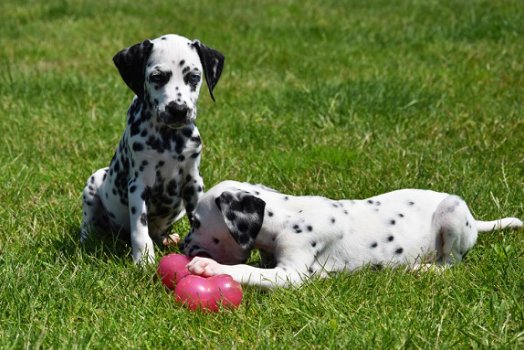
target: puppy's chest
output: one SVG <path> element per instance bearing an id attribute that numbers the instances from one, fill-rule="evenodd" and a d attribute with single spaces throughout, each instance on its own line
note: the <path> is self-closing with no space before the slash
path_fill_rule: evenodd
<path id="1" fill-rule="evenodd" d="M 184 162 L 184 161 L 197 158 L 201 150 L 201 141 L 200 136 L 196 127 L 188 127 L 178 130 L 174 130 L 165 128 L 161 129 L 153 126 L 150 123 L 144 122 L 137 128 L 130 126 L 126 132 L 127 145 L 136 153 L 143 152 L 149 153 L 151 157 L 161 158 L 165 161 L 173 161 Z"/>

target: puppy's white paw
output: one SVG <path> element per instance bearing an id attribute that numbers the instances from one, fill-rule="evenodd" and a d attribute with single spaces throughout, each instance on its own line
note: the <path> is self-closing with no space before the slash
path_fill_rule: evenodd
<path id="1" fill-rule="evenodd" d="M 163 238 L 162 243 L 165 246 L 176 246 L 180 240 L 180 236 L 177 234 L 172 234 Z"/>
<path id="2" fill-rule="evenodd" d="M 189 271 L 193 274 L 200 275 L 207 277 L 209 277 L 221 274 L 221 265 L 215 261 L 209 258 L 195 257 L 188 263 L 187 267 Z"/>

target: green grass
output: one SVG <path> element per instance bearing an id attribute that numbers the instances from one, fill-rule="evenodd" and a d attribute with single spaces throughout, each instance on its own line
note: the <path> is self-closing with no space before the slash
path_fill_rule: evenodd
<path id="1" fill-rule="evenodd" d="M 522 231 L 484 234 L 465 262 L 443 273 L 409 273 L 398 270 L 375 271 L 367 270 L 309 282 L 301 289 L 282 289 L 269 293 L 245 287 L 245 298 L 239 310 L 217 314 L 192 313 L 176 305 L 155 276 L 155 267 L 139 268 L 132 265 L 128 247 L 111 240 L 94 240 L 81 247 L 77 238 L 81 215 L 80 194 L 85 180 L 94 170 L 107 165 L 122 133 L 126 109 L 132 97 L 110 61 L 115 52 L 140 40 L 172 32 L 199 39 L 226 54 L 226 67 L 216 90 L 215 105 L 202 88 L 198 121 L 205 147 L 202 170 L 207 187 L 227 178 L 262 183 L 293 194 L 320 194 L 334 198 L 360 198 L 403 187 L 429 188 L 455 193 L 466 199 L 477 218 L 486 219 L 509 215 L 524 218 L 524 3 L 520 1 L 420 1 L 181 1 L 179 5 L 169 1 L 3 0 L 0 4 L 0 266 L 0 348 L 243 348 L 522 348 L 524 344 L 524 240 Z M 189 228 L 185 220 L 174 228 L 185 234 Z"/>

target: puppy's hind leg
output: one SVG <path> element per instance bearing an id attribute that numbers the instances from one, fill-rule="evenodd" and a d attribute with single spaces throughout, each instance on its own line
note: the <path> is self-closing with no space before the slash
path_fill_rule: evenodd
<path id="1" fill-rule="evenodd" d="M 450 264 L 454 262 L 460 262 L 463 258 L 476 242 L 478 234 L 476 226 L 476 222 L 465 202 L 459 197 L 454 195 L 450 195 L 443 200 L 438 206 L 432 218 L 432 228 L 436 234 L 436 240 L 437 262 L 441 264 Z"/>
<path id="2" fill-rule="evenodd" d="M 82 243 L 86 241 L 91 231 L 96 228 L 108 229 L 108 219 L 99 197 L 100 193 L 99 189 L 106 177 L 108 168 L 104 168 L 98 170 L 90 176 L 83 191 L 83 219 L 80 231 L 80 240 Z"/>

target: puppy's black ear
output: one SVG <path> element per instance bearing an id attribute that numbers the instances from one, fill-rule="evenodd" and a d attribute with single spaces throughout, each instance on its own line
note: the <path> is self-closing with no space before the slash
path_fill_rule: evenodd
<path id="1" fill-rule="evenodd" d="M 212 100 L 215 101 L 213 90 L 217 83 L 221 75 L 223 68 L 225 57 L 218 51 L 208 47 L 201 43 L 197 40 L 194 40 L 192 44 L 196 49 L 198 53 L 201 63 L 203 67 L 207 85 L 211 96 Z"/>
<path id="2" fill-rule="evenodd" d="M 122 50 L 113 57 L 113 61 L 125 83 L 141 100 L 144 94 L 144 82 L 145 66 L 153 48 L 153 44 L 149 39 Z"/>
<path id="3" fill-rule="evenodd" d="M 237 243 L 244 249 L 249 250 L 254 248 L 255 241 L 257 236 L 260 231 L 264 219 L 265 201 L 246 192 L 238 192 L 234 193 L 228 192 L 224 192 L 214 200 L 222 214 L 225 222 L 231 234 Z"/>

